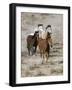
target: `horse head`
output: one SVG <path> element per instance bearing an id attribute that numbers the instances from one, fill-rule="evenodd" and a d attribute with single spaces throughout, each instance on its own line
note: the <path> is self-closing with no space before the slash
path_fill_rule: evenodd
<path id="1" fill-rule="evenodd" d="M 39 31 L 35 31 L 34 36 L 34 37 L 37 41 L 39 37 Z"/>

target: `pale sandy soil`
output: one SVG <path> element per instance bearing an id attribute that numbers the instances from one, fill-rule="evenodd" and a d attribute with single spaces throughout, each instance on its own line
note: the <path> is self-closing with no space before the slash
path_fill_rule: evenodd
<path id="1" fill-rule="evenodd" d="M 24 52 L 25 53 L 22 52 L 21 67 L 21 76 L 24 77 L 30 77 L 34 76 L 32 77 L 37 76 L 49 76 L 58 75 L 62 75 L 63 73 L 63 59 L 62 52 L 63 54 L 62 47 L 62 46 L 58 44 L 56 45 L 54 45 L 50 52 L 50 55 L 48 59 L 48 62 L 44 64 L 42 64 L 42 59 L 39 54 L 38 52 L 37 54 L 32 56 L 28 56 L 27 51 L 26 53 Z"/>

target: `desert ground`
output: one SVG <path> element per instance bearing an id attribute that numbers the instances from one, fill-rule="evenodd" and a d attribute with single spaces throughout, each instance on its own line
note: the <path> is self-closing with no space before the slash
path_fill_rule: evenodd
<path id="1" fill-rule="evenodd" d="M 63 75 L 63 15 L 59 14 L 44 14 L 30 13 L 26 13 L 22 12 L 21 15 L 21 77 L 30 77 L 45 76 L 50 76 Z M 42 57 L 41 59 L 40 54 L 38 50 L 37 49 L 37 53 L 35 55 L 31 56 L 28 55 L 27 46 L 26 39 L 29 34 L 34 32 L 34 27 L 38 27 L 36 26 L 40 23 L 42 23 L 44 26 L 45 27 L 49 24 L 51 24 L 52 28 L 52 32 L 53 46 L 50 50 L 50 54 L 48 60 L 48 62 L 43 64 L 42 63 Z"/>

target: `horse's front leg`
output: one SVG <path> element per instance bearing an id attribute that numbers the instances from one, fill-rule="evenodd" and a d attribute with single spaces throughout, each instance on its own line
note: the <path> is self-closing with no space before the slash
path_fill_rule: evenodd
<path id="1" fill-rule="evenodd" d="M 42 53 L 40 49 L 39 54 L 40 52 L 40 56 L 42 59 Z"/>
<path id="2" fill-rule="evenodd" d="M 28 54 L 30 57 L 30 49 L 28 47 Z"/>
<path id="3" fill-rule="evenodd" d="M 42 63 L 45 64 L 46 62 L 46 57 L 44 52 L 42 55 L 43 60 Z"/>
<path id="4" fill-rule="evenodd" d="M 34 46 L 34 54 L 37 55 L 36 51 L 37 47 L 38 46 Z"/>
<path id="5" fill-rule="evenodd" d="M 37 46 L 35 46 L 35 48 L 34 52 L 36 53 Z"/>

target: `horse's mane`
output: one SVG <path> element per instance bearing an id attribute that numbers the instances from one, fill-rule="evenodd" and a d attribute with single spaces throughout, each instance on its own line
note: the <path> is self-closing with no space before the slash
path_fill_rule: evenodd
<path id="1" fill-rule="evenodd" d="M 39 31 L 35 31 L 35 32 L 32 38 L 36 37 L 37 33 L 39 33 Z"/>

